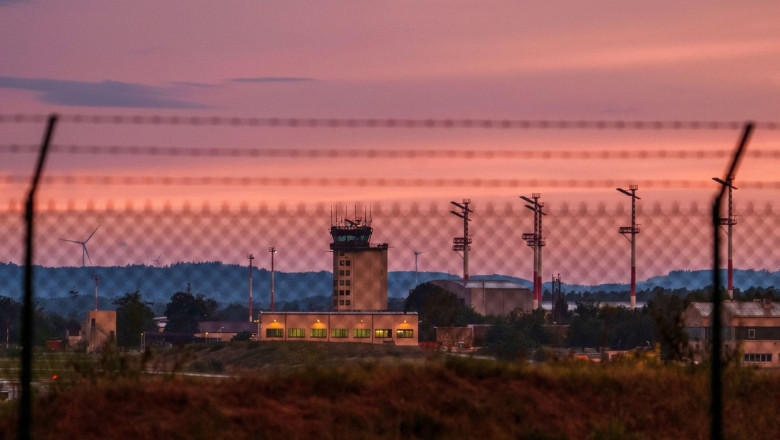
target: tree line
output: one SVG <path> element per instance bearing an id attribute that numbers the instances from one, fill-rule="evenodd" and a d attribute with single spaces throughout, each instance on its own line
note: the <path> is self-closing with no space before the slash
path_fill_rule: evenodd
<path id="1" fill-rule="evenodd" d="M 555 316 L 540 310 L 529 314 L 515 313 L 505 317 L 485 317 L 462 304 L 454 294 L 432 284 L 424 283 L 417 286 L 406 299 L 389 297 L 389 310 L 417 311 L 419 315 L 419 341 L 435 341 L 435 328 L 465 326 L 469 324 L 488 324 L 492 326 L 486 341 L 486 348 L 501 358 L 517 358 L 545 346 L 574 347 L 609 347 L 615 349 L 628 349 L 659 343 L 665 359 L 678 359 L 684 356 L 685 335 L 681 315 L 691 301 L 710 301 L 712 289 L 666 289 L 658 287 L 641 292 L 647 304 L 635 310 L 599 304 L 605 301 L 614 301 L 614 293 L 600 292 L 577 294 L 567 293 L 560 299 Z M 201 294 L 179 291 L 172 295 L 164 310 L 167 321 L 165 333 L 193 334 L 198 331 L 198 323 L 204 321 L 245 321 L 248 316 L 248 308 L 241 304 L 228 304 L 223 307 L 214 299 Z M 145 301 L 140 291 L 127 293 L 111 302 L 117 310 L 116 344 L 121 347 L 132 348 L 141 346 L 141 333 L 158 330 L 151 302 Z M 63 339 L 66 331 L 77 335 L 82 323 L 72 315 L 67 317 L 35 307 L 34 345 L 42 346 L 51 339 Z M 10 347 L 19 346 L 21 305 L 11 297 L 0 296 L 0 342 L 7 340 Z M 313 297 L 279 304 L 278 311 L 328 310 L 330 297 Z M 735 300 L 767 299 L 780 300 L 780 291 L 772 287 L 751 287 L 745 290 L 735 289 Z M 554 327 L 562 325 L 569 326 L 564 338 Z M 577 306 L 572 312 L 568 310 L 567 301 L 573 301 Z M 721 297 L 726 300 L 726 292 L 722 288 Z"/>
<path id="2" fill-rule="evenodd" d="M 417 286 L 410 294 L 406 302 L 406 310 L 418 312 L 420 321 L 419 328 L 419 341 L 436 341 L 435 327 L 456 327 L 471 324 L 491 324 L 485 343 L 485 350 L 502 359 L 516 359 L 530 356 L 535 350 L 544 347 L 581 348 L 589 347 L 596 348 L 607 347 L 618 350 L 623 350 L 660 345 L 662 358 L 666 360 L 682 360 L 686 355 L 687 340 L 682 315 L 689 304 L 695 301 L 711 301 L 713 289 L 666 289 L 658 287 L 641 292 L 647 303 L 643 307 L 632 310 L 626 307 L 600 304 L 607 301 L 615 301 L 614 293 L 600 292 L 577 294 L 568 293 L 558 301 L 555 315 L 542 310 L 525 313 L 516 312 L 504 317 L 479 315 L 458 300 L 455 294 L 428 283 Z M 743 291 L 735 288 L 735 300 L 747 301 L 767 298 L 780 301 L 780 291 L 773 287 L 752 287 Z M 567 300 L 577 304 L 574 310 L 568 310 Z M 726 289 L 721 289 L 721 299 L 727 299 Z"/>

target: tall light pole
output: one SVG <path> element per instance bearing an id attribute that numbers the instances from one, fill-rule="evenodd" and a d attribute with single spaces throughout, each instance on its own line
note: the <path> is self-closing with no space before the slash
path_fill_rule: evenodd
<path id="1" fill-rule="evenodd" d="M 719 225 L 727 225 L 728 246 L 727 244 L 728 256 L 728 273 L 727 277 L 728 287 L 727 285 L 729 299 L 733 299 L 733 268 L 732 251 L 733 227 L 737 222 L 733 214 L 732 190 L 737 189 L 732 183 L 734 179 L 730 174 L 725 181 L 716 177 L 712 179 L 728 188 L 728 218 L 719 218 Z"/>
<path id="2" fill-rule="evenodd" d="M 252 262 L 254 258 L 253 254 L 248 254 L 247 257 L 249 261 L 249 310 L 248 308 L 249 316 L 249 322 L 253 322 L 253 304 L 252 275 Z"/>
<path id="3" fill-rule="evenodd" d="M 542 256 L 541 247 L 546 244 L 542 233 L 542 216 L 546 215 L 542 210 L 544 204 L 538 201 L 540 197 L 540 193 L 532 193 L 532 199 L 521 195 L 520 198 L 531 204 L 524 206 L 534 212 L 534 233 L 524 233 L 522 237 L 526 241 L 528 246 L 534 248 L 533 290 L 533 303 L 532 308 L 535 309 L 542 307 L 542 283 L 541 279 L 542 275 Z"/>
<path id="4" fill-rule="evenodd" d="M 94 298 L 94 310 L 98 311 L 98 281 L 102 278 L 98 275 L 94 273 L 91 277 L 95 282 L 95 288 L 94 293 L 95 291 Z"/>
<path id="5" fill-rule="evenodd" d="M 415 257 L 414 268 L 415 275 L 414 280 L 414 287 L 416 288 L 418 284 L 418 256 L 421 254 L 427 252 L 425 251 L 419 251 L 413 250 L 414 256 Z"/>
<path id="6" fill-rule="evenodd" d="M 468 281 L 468 253 L 470 248 L 471 240 L 468 231 L 468 222 L 471 221 L 468 217 L 469 212 L 475 212 L 468 207 L 471 202 L 470 199 L 462 199 L 462 205 L 453 201 L 450 203 L 461 209 L 460 213 L 452 210 L 449 212 L 463 219 L 463 237 L 455 237 L 453 240 L 453 245 L 452 249 L 455 251 L 463 251 L 463 275 L 464 281 Z"/>
<path id="7" fill-rule="evenodd" d="M 274 277 L 275 273 L 274 268 L 274 254 L 278 251 L 273 247 L 269 247 L 269 251 L 271 255 L 271 277 L 270 292 L 271 296 L 270 309 L 273 313 L 274 309 Z"/>
<path id="8" fill-rule="evenodd" d="M 635 195 L 638 189 L 638 185 L 629 185 L 629 191 L 621 188 L 617 188 L 618 191 L 632 198 L 631 219 L 632 222 L 630 227 L 619 227 L 619 233 L 624 234 L 630 234 L 631 250 L 631 269 L 630 306 L 632 310 L 636 308 L 636 234 L 640 233 L 640 229 L 636 222 L 636 209 L 635 211 L 636 200 L 641 198 Z"/>

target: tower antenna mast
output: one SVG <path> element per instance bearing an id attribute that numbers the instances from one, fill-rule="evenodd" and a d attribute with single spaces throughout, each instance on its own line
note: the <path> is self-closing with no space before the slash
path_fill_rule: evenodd
<path id="1" fill-rule="evenodd" d="M 464 281 L 468 281 L 469 273 L 468 264 L 469 260 L 468 258 L 470 247 L 472 241 L 468 229 L 469 214 L 475 212 L 468 207 L 472 200 L 469 199 L 463 199 L 461 204 L 451 201 L 451 204 L 461 209 L 461 212 L 457 212 L 452 210 L 449 212 L 463 219 L 463 237 L 455 237 L 453 240 L 453 251 L 462 251 L 463 265 L 463 275 Z"/>
<path id="2" fill-rule="evenodd" d="M 641 198 L 635 194 L 639 187 L 636 185 L 629 185 L 629 191 L 621 188 L 617 188 L 618 191 L 632 198 L 631 213 L 631 220 L 632 222 L 630 227 L 619 227 L 619 233 L 624 234 L 630 234 L 631 250 L 631 276 L 630 299 L 630 306 L 633 311 L 636 306 L 636 236 L 640 231 L 639 225 L 636 222 L 636 200 Z"/>

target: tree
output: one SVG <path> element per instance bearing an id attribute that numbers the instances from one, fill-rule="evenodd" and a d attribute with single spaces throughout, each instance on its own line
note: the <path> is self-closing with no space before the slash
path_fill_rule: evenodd
<path id="1" fill-rule="evenodd" d="M 548 343 L 549 338 L 544 326 L 546 315 L 544 310 L 538 309 L 528 313 L 513 313 L 506 317 L 498 317 L 492 318 L 492 325 L 487 335 L 486 346 L 498 359 L 512 361 L 526 358 L 533 349 Z"/>
<path id="2" fill-rule="evenodd" d="M 0 294 L 0 326 L 2 326 L 0 333 L 2 336 L 3 347 L 5 347 L 6 337 L 11 345 L 18 345 L 21 310 L 21 305 L 10 297 L 2 296 Z M 7 330 L 8 335 L 5 334 Z"/>
<path id="3" fill-rule="evenodd" d="M 462 304 L 458 299 L 455 294 L 431 283 L 423 283 L 418 286 L 409 294 L 404 307 L 405 312 L 414 311 L 419 314 L 419 341 L 436 341 L 435 327 L 441 327 L 464 326 L 471 323 L 480 323 L 484 321 L 483 317 L 470 308 Z"/>
<path id="4" fill-rule="evenodd" d="M 690 301 L 677 295 L 668 295 L 663 293 L 659 293 L 647 303 L 647 307 L 655 325 L 655 334 L 661 346 L 661 355 L 663 360 L 682 360 L 686 357 L 687 335 L 684 326 L 683 313 L 687 307 Z"/>
<path id="5" fill-rule="evenodd" d="M 201 294 L 195 296 L 189 293 L 181 292 L 177 292 L 171 297 L 171 301 L 166 305 L 165 312 L 167 319 L 167 323 L 165 329 L 166 333 L 186 333 L 193 334 L 197 332 L 199 322 L 210 320 L 214 318 L 218 304 L 214 299 L 206 298 Z"/>
<path id="6" fill-rule="evenodd" d="M 116 310 L 117 314 L 117 346 L 128 347 L 140 346 L 141 342 L 141 333 L 155 330 L 154 314 L 151 308 L 147 304 L 142 301 L 142 297 L 139 291 L 131 293 L 127 293 L 123 296 L 113 301 L 114 305 L 118 306 Z"/>

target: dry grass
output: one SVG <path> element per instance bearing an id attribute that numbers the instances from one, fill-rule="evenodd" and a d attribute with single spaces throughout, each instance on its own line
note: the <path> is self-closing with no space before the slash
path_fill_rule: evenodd
<path id="1" fill-rule="evenodd" d="M 455 358 L 422 362 L 390 361 L 372 360 L 349 362 L 347 367 L 307 365 L 289 370 L 278 369 L 256 376 L 217 380 L 185 378 L 124 376 L 85 381 L 39 398 L 35 405 L 33 437 L 37 439 L 73 438 L 86 439 L 123 438 L 166 439 L 406 439 L 410 438 L 429 439 L 589 439 L 708 439 L 708 374 L 701 368 L 651 366 L 643 363 L 600 365 L 570 362 L 534 366 Z M 780 405 L 780 375 L 735 368 L 726 373 L 726 439 L 780 438 L 780 427 L 772 410 Z M 0 438 L 13 438 L 15 414 L 7 407 L 0 410 Z"/>

